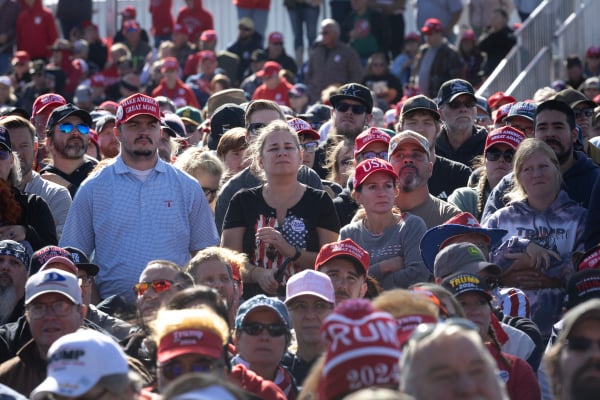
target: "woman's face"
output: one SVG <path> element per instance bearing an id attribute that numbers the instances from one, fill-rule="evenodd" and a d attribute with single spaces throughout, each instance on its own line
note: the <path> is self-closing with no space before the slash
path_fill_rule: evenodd
<path id="1" fill-rule="evenodd" d="M 244 360 L 250 363 L 250 370 L 254 364 L 267 365 L 272 365 L 274 370 L 280 362 L 284 354 L 286 347 L 286 335 L 272 336 L 266 329 L 254 336 L 246 332 L 242 329 L 237 339 L 237 351 Z M 282 324 L 277 314 L 272 310 L 264 308 L 259 308 L 250 312 L 243 322 L 243 326 L 250 326 L 253 324 L 261 324 L 265 325 L 276 324 Z M 265 378 L 270 379 L 270 377 Z"/>
<path id="2" fill-rule="evenodd" d="M 481 336 L 486 337 L 491 321 L 491 310 L 488 301 L 483 296 L 483 295 L 476 292 L 469 292 L 458 295 L 457 300 L 464 310 L 466 318 L 474 323 L 478 326 Z"/>
<path id="3" fill-rule="evenodd" d="M 486 174 L 489 180 L 496 183 L 512 170 L 513 166 L 512 162 L 512 158 L 514 155 L 514 151 L 510 146 L 500 143 L 489 148 L 486 152 L 486 160 L 485 164 L 486 170 Z"/>
<path id="4" fill-rule="evenodd" d="M 288 131 L 279 130 L 271 133 L 265 140 L 261 153 L 260 165 L 268 176 L 273 175 L 292 174 L 296 175 L 299 168 L 302 162 L 300 155 L 300 150 L 295 137 Z"/>
<path id="5" fill-rule="evenodd" d="M 357 203 L 363 206 L 368 215 L 372 213 L 379 214 L 389 213 L 391 211 L 394 204 L 394 200 L 397 190 L 392 177 L 386 173 L 379 172 L 371 175 L 363 182 L 360 192 L 356 192 L 356 199 Z"/>
<path id="6" fill-rule="evenodd" d="M 559 183 L 560 181 L 560 173 L 557 167 L 547 155 L 541 151 L 537 151 L 530 156 L 523 164 L 521 169 L 517 175 L 518 180 L 528 197 L 536 197 L 541 198 L 546 196 L 555 197 L 560 189 Z"/>
<path id="7" fill-rule="evenodd" d="M 200 171 L 195 177 L 199 183 L 206 197 L 208 203 L 212 204 L 216 198 L 217 193 L 219 188 L 219 184 L 221 176 L 212 174 L 204 171 Z"/>
<path id="8" fill-rule="evenodd" d="M 353 152 L 353 147 L 348 146 L 340 150 L 337 156 L 336 162 L 339 177 L 337 183 L 344 187 L 345 187 L 348 179 L 353 170 L 354 161 Z"/>

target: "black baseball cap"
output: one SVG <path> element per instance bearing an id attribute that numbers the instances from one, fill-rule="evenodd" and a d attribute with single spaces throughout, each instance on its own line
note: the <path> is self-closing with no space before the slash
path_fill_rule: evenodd
<path id="1" fill-rule="evenodd" d="M 74 115 L 80 117 L 85 124 L 91 127 L 93 123 L 92 119 L 89 113 L 85 110 L 81 109 L 70 103 L 69 103 L 53 110 L 48 120 L 46 127 L 48 129 L 50 129 L 68 117 Z"/>
<path id="2" fill-rule="evenodd" d="M 222 135 L 228 130 L 237 127 L 245 127 L 245 109 L 238 105 L 231 103 L 227 103 L 216 109 L 210 120 L 210 133 L 207 144 L 210 150 L 216 150 L 217 146 Z"/>
<path id="3" fill-rule="evenodd" d="M 440 120 L 441 118 L 438 108 L 436 104 L 433 100 L 428 97 L 424 95 L 417 95 L 407 99 L 402 105 L 401 114 L 404 118 L 408 113 L 419 110 L 431 112 L 436 120 Z"/>
<path id="4" fill-rule="evenodd" d="M 453 79 L 447 81 L 443 83 L 438 92 L 438 95 L 436 101 L 438 106 L 442 105 L 442 104 L 451 102 L 459 96 L 465 94 L 470 95 L 475 102 L 476 100 L 475 93 L 472 85 L 468 82 L 462 79 Z"/>
<path id="5" fill-rule="evenodd" d="M 99 271 L 99 267 L 95 264 L 91 263 L 86 255 L 80 249 L 73 247 L 68 246 L 62 248 L 70 253 L 70 259 L 74 262 L 78 269 L 84 270 L 88 275 L 92 276 L 96 276 Z"/>
<path id="6" fill-rule="evenodd" d="M 356 100 L 360 102 L 365 105 L 369 114 L 372 112 L 373 104 L 373 99 L 370 90 L 366 86 L 356 83 L 350 83 L 342 86 L 338 88 L 334 94 L 330 96 L 330 103 L 335 107 L 338 102 L 344 99 L 349 99 Z"/>

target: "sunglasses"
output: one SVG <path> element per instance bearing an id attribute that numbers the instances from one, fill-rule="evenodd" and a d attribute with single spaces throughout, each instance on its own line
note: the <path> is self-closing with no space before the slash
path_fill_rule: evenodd
<path id="1" fill-rule="evenodd" d="M 76 125 L 72 123 L 63 123 L 59 125 L 59 129 L 62 133 L 66 134 L 70 134 L 73 130 L 76 127 L 79 133 L 83 135 L 87 135 L 90 131 L 90 127 L 84 124 L 76 124 Z"/>
<path id="2" fill-rule="evenodd" d="M 134 291 L 138 297 L 144 295 L 150 286 L 157 293 L 161 293 L 169 290 L 174 283 L 173 281 L 165 280 L 158 280 L 150 282 L 140 282 L 134 285 Z"/>
<path id="3" fill-rule="evenodd" d="M 515 152 L 516 151 L 512 150 L 501 151 L 497 149 L 488 149 L 485 156 L 488 161 L 498 161 L 502 155 L 505 162 L 509 163 L 512 162 Z"/>
<path id="4" fill-rule="evenodd" d="M 590 116 L 591 118 L 594 114 L 594 110 L 591 108 L 588 108 L 584 109 L 574 109 L 573 111 L 576 119 L 581 117 L 582 115 L 589 118 Z"/>
<path id="5" fill-rule="evenodd" d="M 1 149 L 0 150 L 0 160 L 7 160 L 10 156 L 11 152 L 7 150 Z"/>
<path id="6" fill-rule="evenodd" d="M 248 132 L 252 134 L 256 134 L 258 130 L 266 126 L 266 124 L 262 123 L 250 123 L 247 127 Z"/>
<path id="7" fill-rule="evenodd" d="M 449 103 L 448 104 L 449 107 L 453 109 L 458 109 L 462 107 L 471 108 L 475 106 L 475 101 L 471 100 L 467 100 L 469 101 L 453 101 Z"/>
<path id="8" fill-rule="evenodd" d="M 364 158 L 362 159 L 372 159 L 377 158 L 382 159 L 387 161 L 388 159 L 388 153 L 387 151 L 377 152 L 371 151 L 367 151 L 359 154 Z"/>
<path id="9" fill-rule="evenodd" d="M 264 324 L 255 322 L 241 325 L 241 330 L 251 336 L 258 336 L 266 329 L 271 337 L 278 337 L 285 334 L 289 331 L 286 326 L 282 324 Z"/>
<path id="10" fill-rule="evenodd" d="M 319 145 L 318 142 L 306 142 L 308 143 L 301 144 L 299 145 L 302 150 L 308 153 L 313 153 L 317 150 Z"/>
<path id="11" fill-rule="evenodd" d="M 359 115 L 362 114 L 366 113 L 366 108 L 364 105 L 352 104 L 345 103 L 341 102 L 343 103 L 338 103 L 335 107 L 336 111 L 344 113 L 351 109 L 353 114 Z"/>
<path id="12" fill-rule="evenodd" d="M 565 343 L 568 349 L 572 351 L 579 351 L 581 352 L 588 351 L 592 348 L 594 344 L 600 346 L 600 341 L 595 340 L 584 337 L 573 337 L 567 339 Z"/>

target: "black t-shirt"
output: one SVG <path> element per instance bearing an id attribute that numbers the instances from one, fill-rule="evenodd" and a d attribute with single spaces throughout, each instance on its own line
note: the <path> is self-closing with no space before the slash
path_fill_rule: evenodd
<path id="1" fill-rule="evenodd" d="M 269 206 L 263 198 L 263 185 L 255 188 L 242 190 L 236 193 L 232 199 L 224 219 L 223 229 L 246 227 L 243 238 L 243 252 L 248 256 L 251 263 L 259 267 L 270 269 L 276 269 L 285 262 L 286 258 L 273 249 L 269 249 L 262 243 L 256 243 L 255 234 L 257 229 L 269 226 L 278 228 L 288 243 L 313 252 L 318 252 L 320 248 L 319 239 L 315 228 L 322 228 L 339 233 L 340 224 L 331 199 L 326 192 L 308 187 L 299 202 L 289 209 L 282 224 L 278 226 L 275 209 Z M 284 284 L 290 276 L 303 269 L 288 261 L 282 283 Z M 263 291 L 255 284 L 244 284 L 244 299 Z"/>
<path id="2" fill-rule="evenodd" d="M 43 168 L 40 172 L 41 176 L 46 172 L 50 172 L 60 176 L 66 180 L 71 184 L 68 189 L 73 199 L 80 185 L 87 177 L 97 164 L 98 162 L 94 159 L 90 158 L 86 158 L 85 162 L 81 166 L 75 170 L 71 174 L 67 174 L 53 166 L 49 165 Z"/>
<path id="3" fill-rule="evenodd" d="M 305 379 L 313 365 L 317 361 L 318 357 L 310 361 L 307 361 L 290 352 L 286 352 L 280 364 L 287 368 L 294 378 L 298 387 L 302 386 Z"/>
<path id="4" fill-rule="evenodd" d="M 434 164 L 431 177 L 428 181 L 428 186 L 430 194 L 443 200 L 447 200 L 449 195 L 456 189 L 458 188 L 467 186 L 471 173 L 471 169 L 464 164 L 436 155 L 436 159 Z"/>

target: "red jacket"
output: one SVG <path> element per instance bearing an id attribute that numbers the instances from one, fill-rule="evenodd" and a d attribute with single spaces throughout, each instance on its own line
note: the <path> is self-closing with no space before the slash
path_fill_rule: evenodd
<path id="1" fill-rule="evenodd" d="M 213 16 L 202 7 L 202 0 L 194 0 L 194 8 L 182 7 L 179 12 L 177 18 L 177 23 L 186 27 L 189 33 L 189 39 L 191 43 L 196 43 L 201 33 L 205 30 L 214 29 L 213 20 Z"/>
<path id="2" fill-rule="evenodd" d="M 172 89 L 167 87 L 165 79 L 163 78 L 158 85 L 152 92 L 153 97 L 161 96 L 165 96 L 169 98 L 174 101 L 175 105 L 179 108 L 188 105 L 199 109 L 201 108 L 195 95 L 191 89 L 180 80 L 178 79 L 174 88 Z"/>
<path id="3" fill-rule="evenodd" d="M 232 367 L 230 375 L 230 380 L 248 392 L 252 393 L 265 400 L 287 400 L 286 396 L 279 386 L 271 381 L 261 377 L 241 364 L 238 364 Z"/>
<path id="4" fill-rule="evenodd" d="M 149 10 L 152 15 L 152 26 L 151 30 L 153 35 L 171 35 L 172 31 L 173 31 L 174 21 L 171 11 L 172 5 L 172 0 L 151 0 Z"/>
<path id="5" fill-rule="evenodd" d="M 289 90 L 291 90 L 292 86 L 291 84 L 287 82 L 284 78 L 280 78 L 280 82 L 278 86 L 274 89 L 268 89 L 264 83 L 259 86 L 255 91 L 252 97 L 253 100 L 260 99 L 272 100 L 273 101 L 280 105 L 290 106 L 289 97 Z"/>
<path id="6" fill-rule="evenodd" d="M 233 4 L 237 7 L 252 9 L 261 9 L 268 10 L 270 6 L 270 0 L 233 0 Z"/>
<path id="7" fill-rule="evenodd" d="M 521 358 L 505 353 L 501 353 L 495 345 L 487 342 L 486 346 L 495 360 L 502 380 L 505 383 L 508 394 L 511 400 L 541 400 L 541 391 L 535 373 L 529 364 Z M 510 364 L 508 366 L 502 357 Z"/>
<path id="8" fill-rule="evenodd" d="M 58 37 L 58 34 L 53 14 L 48 8 L 43 7 L 42 0 L 36 0 L 32 7 L 22 4 L 22 9 L 17 19 L 16 30 L 17 49 L 27 51 L 32 59 L 49 59 L 52 54 L 50 49 Z"/>

